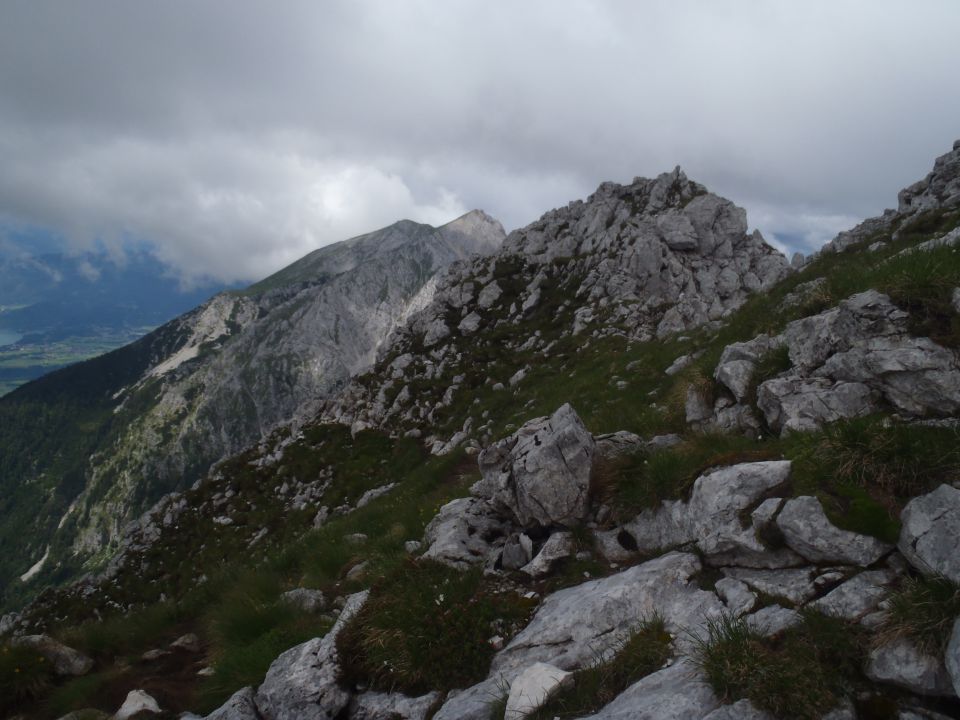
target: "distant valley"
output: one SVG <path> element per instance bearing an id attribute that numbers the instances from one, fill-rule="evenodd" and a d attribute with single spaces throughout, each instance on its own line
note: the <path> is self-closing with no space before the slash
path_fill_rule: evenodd
<path id="1" fill-rule="evenodd" d="M 70 364 L 96 356 L 130 343 L 165 322 L 202 302 L 227 286 L 210 282 L 185 290 L 162 264 L 144 252 L 134 253 L 118 263 L 103 252 L 75 255 L 51 254 L 35 255 L 9 249 L 0 251 L 0 397 L 27 382 Z"/>

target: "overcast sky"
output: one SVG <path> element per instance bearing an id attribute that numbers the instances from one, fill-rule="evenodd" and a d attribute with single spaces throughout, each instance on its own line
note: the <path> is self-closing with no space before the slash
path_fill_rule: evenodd
<path id="1" fill-rule="evenodd" d="M 923 176 L 960 135 L 960 1 L 819 2 L 480 0 L 270 1 L 5 0 L 0 6 L 0 239 L 28 246 L 38 238 L 60 237 L 71 249 L 144 243 L 185 277 L 208 275 L 227 281 L 258 279 L 320 246 L 406 218 L 439 224 L 477 206 L 499 218 L 509 230 L 532 222 L 544 212 L 590 193 L 602 181 L 654 176 L 680 164 L 690 177 L 747 208 L 750 225 L 793 249 L 810 250 L 861 219 L 896 205 L 896 191 Z"/>

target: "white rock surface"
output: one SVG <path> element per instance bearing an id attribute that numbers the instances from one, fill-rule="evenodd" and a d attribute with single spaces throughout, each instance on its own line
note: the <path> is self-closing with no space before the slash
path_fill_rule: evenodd
<path id="1" fill-rule="evenodd" d="M 837 528 L 829 521 L 818 499 L 811 496 L 802 496 L 788 500 L 777 517 L 776 522 L 788 547 L 813 563 L 835 563 L 865 566 L 871 565 L 894 548 L 874 538 Z"/>
<path id="2" fill-rule="evenodd" d="M 641 679 L 596 714 L 589 716 L 584 720 L 688 720 L 703 718 L 718 708 L 719 702 L 708 684 L 691 663 L 682 661 Z"/>
<path id="3" fill-rule="evenodd" d="M 896 573 L 890 570 L 864 571 L 846 581 L 821 598 L 811 603 L 810 607 L 825 614 L 842 618 L 849 621 L 856 621 L 875 611 L 880 603 L 890 593 L 889 586 L 896 577 Z"/>
<path id="4" fill-rule="evenodd" d="M 872 650 L 869 655 L 865 671 L 868 678 L 876 682 L 889 683 L 921 695 L 952 697 L 956 695 L 953 685 L 942 660 L 922 653 L 907 639 L 900 638 Z"/>
<path id="5" fill-rule="evenodd" d="M 285 652 L 272 663 L 263 682 L 256 693 L 255 702 L 262 716 L 267 720 L 329 720 L 339 714 L 349 703 L 352 694 L 338 684 L 339 661 L 335 641 L 341 629 L 364 604 L 368 596 L 368 590 L 348 597 L 335 625 L 323 638 L 312 639 Z"/>
<path id="6" fill-rule="evenodd" d="M 440 693 L 432 692 L 422 696 L 412 698 L 400 693 L 389 693 L 366 691 L 354 697 L 350 704 L 349 715 L 350 720 L 424 720 L 432 707 L 440 698 Z"/>
<path id="7" fill-rule="evenodd" d="M 137 714 L 143 712 L 159 714 L 161 710 L 156 700 L 144 691 L 138 689 L 130 691 L 126 697 L 122 705 L 114 715 L 112 720 L 127 720 Z"/>
<path id="8" fill-rule="evenodd" d="M 474 494 L 487 500 L 497 509 L 512 516 L 523 527 L 564 525 L 573 526 L 585 517 L 588 509 L 588 495 L 594 448 L 594 440 L 570 405 L 565 403 L 550 417 L 530 421 L 512 435 L 492 445 L 480 453 L 478 460 L 483 478 L 473 487 Z"/>
<path id="9" fill-rule="evenodd" d="M 250 687 L 245 687 L 235 693 L 219 708 L 204 718 L 204 720 L 260 720 L 260 716 L 254 701 L 255 691 Z"/>
<path id="10" fill-rule="evenodd" d="M 504 720 L 523 720 L 545 704 L 550 698 L 573 683 L 574 677 L 572 673 L 564 671 L 547 663 L 538 662 L 523 670 L 511 683 L 505 711 Z"/>

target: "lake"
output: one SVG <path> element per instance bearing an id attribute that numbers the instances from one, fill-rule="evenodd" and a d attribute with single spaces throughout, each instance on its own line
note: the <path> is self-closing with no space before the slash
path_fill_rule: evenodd
<path id="1" fill-rule="evenodd" d="M 16 343 L 22 336 L 21 334 L 3 329 L 0 329 L 0 347 Z"/>

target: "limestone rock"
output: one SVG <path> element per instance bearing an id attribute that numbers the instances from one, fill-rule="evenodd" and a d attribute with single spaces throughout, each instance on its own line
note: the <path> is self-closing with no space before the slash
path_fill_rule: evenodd
<path id="1" fill-rule="evenodd" d="M 281 654 L 271 665 L 255 697 L 255 703 L 261 714 L 267 720 L 286 720 L 293 717 L 302 720 L 329 720 L 337 716 L 350 702 L 350 693 L 338 684 L 339 663 L 335 640 L 341 629 L 364 604 L 368 596 L 368 590 L 348 597 L 346 603 L 333 628 L 322 638 L 312 639 Z"/>
<path id="2" fill-rule="evenodd" d="M 204 720 L 260 720 L 261 717 L 256 707 L 254 700 L 255 693 L 252 687 L 245 687 L 233 694 L 222 706 L 205 717 Z"/>
<path id="3" fill-rule="evenodd" d="M 813 563 L 840 563 L 865 567 L 875 562 L 893 548 L 874 538 L 837 528 L 829 521 L 819 501 L 812 496 L 802 496 L 787 501 L 777 518 L 776 523 L 789 547 Z"/>
<path id="4" fill-rule="evenodd" d="M 546 576 L 550 573 L 557 562 L 572 555 L 575 548 L 572 534 L 568 532 L 556 532 L 549 537 L 534 559 L 520 569 L 520 570 L 534 578 L 538 578 Z"/>
<path id="5" fill-rule="evenodd" d="M 905 507 L 901 515 L 902 527 L 898 547 L 911 564 L 926 575 L 941 575 L 956 583 L 960 583 L 960 553 L 956 552 L 960 544 L 960 490 L 943 483 L 931 493 L 913 499 Z"/>
<path id="6" fill-rule="evenodd" d="M 765 607 L 747 616 L 747 624 L 749 628 L 766 636 L 772 636 L 781 633 L 787 629 L 799 625 L 802 621 L 802 617 L 798 611 L 775 604 Z"/>
<path id="7" fill-rule="evenodd" d="M 355 696 L 350 705 L 349 716 L 352 720 L 424 720 L 429 711 L 440 698 L 440 693 L 432 692 L 422 696 L 414 698 L 398 693 L 387 693 L 368 691 Z"/>
<path id="8" fill-rule="evenodd" d="M 792 376 L 770 379 L 758 387 L 757 404 L 771 429 L 782 434 L 792 431 L 809 431 L 819 429 L 822 425 L 846 419 L 864 416 L 878 410 L 878 395 L 865 384 L 856 382 L 836 382 L 827 378 L 804 378 Z"/>
<path id="9" fill-rule="evenodd" d="M 589 716 L 584 720 L 689 720 L 693 718 L 703 718 L 718 708 L 719 702 L 708 684 L 697 669 L 688 661 L 681 661 L 645 677 L 634 684 L 596 714 Z"/>
<path id="10" fill-rule="evenodd" d="M 751 611 L 757 602 L 757 595 L 750 590 L 747 584 L 733 577 L 727 576 L 717 581 L 715 585 L 716 592 L 724 602 L 733 617 L 739 617 Z"/>
<path id="11" fill-rule="evenodd" d="M 94 663 L 92 659 L 80 652 L 61 643 L 46 635 L 41 634 L 17 637 L 11 640 L 12 644 L 31 648 L 50 662 L 56 674 L 60 676 L 79 676 L 86 675 L 93 667 Z"/>
<path id="12" fill-rule="evenodd" d="M 889 570 L 864 571 L 834 589 L 823 597 L 810 604 L 810 607 L 825 614 L 842 618 L 849 621 L 856 621 L 875 611 L 880 602 L 889 594 L 889 584 L 896 578 L 896 573 Z"/>
<path id="13" fill-rule="evenodd" d="M 458 498 L 443 506 L 426 527 L 424 541 L 427 548 L 422 557 L 463 569 L 472 565 L 485 563 L 492 550 L 503 545 L 503 539 L 509 531 L 509 525 L 500 518 L 489 503 L 479 498 Z"/>
<path id="14" fill-rule="evenodd" d="M 701 719 L 703 720 L 776 720 L 773 716 L 766 712 L 758 709 L 748 699 L 742 699 L 730 705 L 725 705 L 718 708 Z"/>
<path id="15" fill-rule="evenodd" d="M 197 635 L 193 633 L 188 633 L 179 637 L 171 643 L 170 648 L 183 650 L 192 653 L 199 653 L 202 649 L 200 641 Z"/>
<path id="16" fill-rule="evenodd" d="M 724 568 L 725 575 L 745 583 L 754 590 L 775 597 L 784 599 L 796 605 L 800 605 L 815 596 L 816 590 L 813 580 L 813 570 L 809 568 L 772 570 L 735 568 Z"/>
<path id="17" fill-rule="evenodd" d="M 482 478 L 473 488 L 474 494 L 489 500 L 495 507 L 509 514 L 524 528 L 539 526 L 574 525 L 586 516 L 591 469 L 595 442 L 570 405 L 565 404 L 549 418 L 540 418 L 527 423 L 511 436 L 492 445 L 479 454 L 479 462 Z"/>
<path id="18" fill-rule="evenodd" d="M 876 682 L 889 683 L 922 695 L 955 697 L 954 689 L 943 662 L 938 658 L 920 653 L 907 639 L 900 638 L 874 649 L 870 652 L 865 672 L 868 678 Z"/>
<path id="19" fill-rule="evenodd" d="M 574 679 L 573 674 L 546 663 L 538 662 L 523 670 L 511 683 L 505 712 L 504 720 L 523 720 L 545 704 L 552 697 L 562 689 L 572 684 Z"/>
<path id="20" fill-rule="evenodd" d="M 155 699 L 144 691 L 140 690 L 133 690 L 129 692 L 119 710 L 113 715 L 113 720 L 126 720 L 140 713 L 150 713 L 159 714 L 161 710 Z"/>

